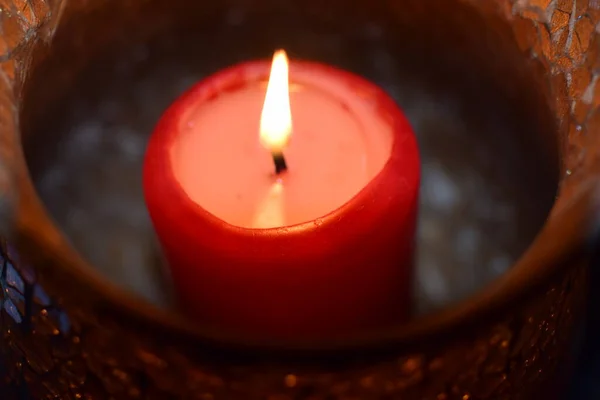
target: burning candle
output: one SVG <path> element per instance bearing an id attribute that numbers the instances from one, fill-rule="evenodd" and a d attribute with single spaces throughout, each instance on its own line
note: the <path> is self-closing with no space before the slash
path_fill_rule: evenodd
<path id="1" fill-rule="evenodd" d="M 403 321 L 409 315 L 419 180 L 419 157 L 415 137 L 403 113 L 381 89 L 356 75 L 317 63 L 288 61 L 284 51 L 277 51 L 272 62 L 250 62 L 223 70 L 197 84 L 171 105 L 160 120 L 149 142 L 144 167 L 144 189 L 147 206 L 164 252 L 181 305 L 192 316 L 207 325 L 266 338 L 318 337 L 378 328 Z"/>

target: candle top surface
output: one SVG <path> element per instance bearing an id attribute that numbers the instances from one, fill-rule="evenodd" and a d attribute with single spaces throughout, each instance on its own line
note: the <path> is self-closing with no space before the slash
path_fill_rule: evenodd
<path id="1" fill-rule="evenodd" d="M 282 174 L 275 175 L 272 154 L 260 144 L 259 133 L 261 112 L 265 98 L 269 68 L 269 63 L 262 65 L 263 73 L 244 78 L 243 84 L 231 85 L 226 90 L 218 89 L 229 85 L 225 82 L 211 82 L 212 77 L 200 83 L 208 90 L 191 90 L 198 98 L 191 101 L 179 116 L 177 134 L 170 151 L 173 175 L 189 198 L 201 207 L 218 218 L 232 225 L 247 228 L 277 228 L 317 220 L 345 204 L 362 190 L 382 169 L 390 157 L 393 140 L 393 128 L 379 111 L 371 93 L 353 85 L 333 68 L 312 68 L 308 65 L 290 65 L 290 101 L 292 120 L 292 133 L 289 143 L 283 152 L 289 170 Z M 240 79 L 239 74 L 226 74 L 222 79 Z"/>

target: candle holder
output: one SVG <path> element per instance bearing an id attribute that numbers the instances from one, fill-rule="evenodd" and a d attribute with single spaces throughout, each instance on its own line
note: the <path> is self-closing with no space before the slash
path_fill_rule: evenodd
<path id="1" fill-rule="evenodd" d="M 572 355 L 573 335 L 580 323 L 587 290 L 587 248 L 594 235 L 598 155 L 600 46 L 596 26 L 600 21 L 600 8 L 591 1 L 466 0 L 332 1 L 120 1 L 13 0 L 3 3 L 1 14 L 0 162 L 2 247 L 0 311 L 0 389 L 4 398 L 235 399 L 526 399 L 559 393 Z M 190 322 L 169 307 L 169 288 L 149 283 L 157 255 L 140 194 L 141 158 L 146 141 L 134 132 L 151 130 L 163 107 L 197 77 L 246 58 L 266 57 L 280 46 L 296 55 L 336 64 L 367 76 L 386 88 L 405 109 L 423 146 L 426 163 L 442 162 L 455 173 L 479 169 L 485 179 L 466 182 L 472 193 L 488 193 L 477 204 L 489 204 L 495 193 L 484 182 L 501 182 L 515 208 L 490 207 L 476 215 L 464 210 L 431 217 L 453 227 L 467 221 L 481 227 L 463 248 L 447 240 L 452 231 L 442 229 L 441 242 L 431 242 L 437 258 L 492 254 L 495 248 L 507 249 L 515 264 L 497 277 L 486 268 L 480 281 L 487 284 L 444 308 L 421 301 L 427 313 L 390 330 L 305 342 L 265 342 Z M 451 202 L 452 190 L 433 190 L 429 200 Z M 131 219 L 118 232 L 110 229 L 117 214 Z M 462 261 L 489 265 L 498 257 Z M 156 271 L 153 282 L 167 282 Z M 120 244 L 133 245 L 134 251 L 124 251 Z M 470 168 L 463 159 L 480 162 Z M 457 276 L 457 285 L 468 277 Z"/>

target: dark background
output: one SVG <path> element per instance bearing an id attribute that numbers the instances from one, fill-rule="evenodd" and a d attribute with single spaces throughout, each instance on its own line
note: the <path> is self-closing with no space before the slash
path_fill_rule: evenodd
<path id="1" fill-rule="evenodd" d="M 592 266 L 590 276 L 590 290 L 587 314 L 586 328 L 581 337 L 583 345 L 578 356 L 578 361 L 573 380 L 564 397 L 565 400 L 596 400 L 600 399 L 600 340 L 600 312 L 600 290 L 598 290 L 600 283 L 600 246 L 596 246 L 596 254 Z"/>

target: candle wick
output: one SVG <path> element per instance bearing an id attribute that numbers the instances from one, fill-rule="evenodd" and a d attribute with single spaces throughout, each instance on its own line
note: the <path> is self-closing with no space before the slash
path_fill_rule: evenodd
<path id="1" fill-rule="evenodd" d="M 281 173 L 286 171 L 287 170 L 287 166 L 283 153 L 279 152 L 277 153 L 273 152 L 272 155 L 275 166 L 275 170 L 276 174 L 281 174 Z"/>

